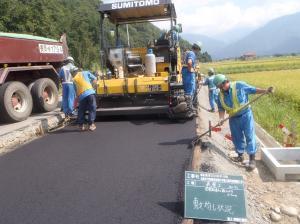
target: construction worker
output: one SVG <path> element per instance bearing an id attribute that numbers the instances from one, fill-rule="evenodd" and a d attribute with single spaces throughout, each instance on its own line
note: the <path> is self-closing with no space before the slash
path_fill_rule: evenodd
<path id="1" fill-rule="evenodd" d="M 254 170 L 256 166 L 255 159 L 256 150 L 255 128 L 253 116 L 251 108 L 249 106 L 242 110 L 238 111 L 240 107 L 248 102 L 248 94 L 259 94 L 267 92 L 273 92 L 273 87 L 269 87 L 268 89 L 260 89 L 247 84 L 247 83 L 240 81 L 234 82 L 230 82 L 225 75 L 219 74 L 215 76 L 213 83 L 220 89 L 220 91 L 217 103 L 219 110 L 220 125 L 222 125 L 222 120 L 224 119 L 225 111 L 230 115 L 229 124 L 233 142 L 236 151 L 238 155 L 237 157 L 233 158 L 234 161 L 243 163 L 244 157 L 244 151 L 246 150 L 249 156 L 249 164 L 246 168 L 250 171 Z"/>
<path id="2" fill-rule="evenodd" d="M 88 129 L 92 131 L 96 130 L 96 126 L 94 122 L 96 117 L 96 100 L 95 91 L 93 87 L 94 84 L 96 84 L 96 78 L 93 74 L 88 71 L 81 71 L 76 67 L 74 67 L 71 71 L 75 88 L 79 103 L 78 117 L 78 121 L 79 127 L 81 131 L 85 131 L 86 130 L 85 123 L 85 114 L 87 110 L 88 112 L 88 121 L 87 121 L 89 126 Z"/>
<path id="3" fill-rule="evenodd" d="M 175 25 L 173 26 L 172 27 L 170 31 L 168 31 L 168 33 L 166 35 L 167 38 L 170 42 L 170 47 L 177 47 L 178 45 L 179 37 L 179 33 L 180 29 L 179 25 Z"/>
<path id="4" fill-rule="evenodd" d="M 192 47 L 192 51 L 187 51 L 184 62 L 185 65 L 183 66 L 182 71 L 183 84 L 185 95 L 187 106 L 188 108 L 187 117 L 193 117 L 195 114 L 193 104 L 193 98 L 196 92 L 196 77 L 195 73 L 196 59 L 196 55 L 201 49 L 199 45 L 197 44 L 193 44 Z"/>
<path id="5" fill-rule="evenodd" d="M 60 69 L 59 74 L 62 84 L 62 111 L 64 112 L 66 119 L 67 119 L 74 116 L 74 102 L 76 95 L 72 79 L 72 76 L 70 72 L 70 69 L 74 67 L 74 61 L 73 57 L 70 56 L 66 58 L 64 62 L 64 66 Z"/>
<path id="6" fill-rule="evenodd" d="M 209 101 L 211 108 L 209 111 L 211 112 L 215 112 L 215 104 L 217 97 L 218 94 L 217 89 L 213 81 L 214 81 L 215 76 L 215 72 L 213 68 L 209 68 L 208 71 L 208 78 L 206 78 L 203 84 L 208 86 L 209 96 Z"/>

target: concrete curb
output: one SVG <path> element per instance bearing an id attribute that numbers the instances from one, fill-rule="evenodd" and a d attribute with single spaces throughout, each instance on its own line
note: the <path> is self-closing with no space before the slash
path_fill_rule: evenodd
<path id="1" fill-rule="evenodd" d="M 199 172 L 201 168 L 201 163 L 200 165 L 201 157 L 201 149 L 199 145 L 195 145 L 195 146 L 193 149 L 192 157 L 191 159 L 190 166 L 190 170 L 193 171 Z M 202 129 L 204 129 L 204 127 L 202 127 L 201 120 L 200 116 L 199 118 L 198 116 L 196 119 L 196 134 L 198 137 L 201 133 Z M 181 223 L 182 224 L 192 224 L 195 222 L 193 221 L 195 220 L 191 219 L 184 218 Z"/>
<path id="2" fill-rule="evenodd" d="M 61 124 L 64 119 L 64 114 L 60 112 L 57 113 L 57 114 L 44 118 L 36 120 L 29 124 L 17 129 L 4 134 L 0 136 L 0 154 L 6 153 L 6 152 L 10 151 L 17 146 L 25 143 L 37 137 L 42 136 L 46 133 L 48 132 L 48 130 L 56 127 Z"/>

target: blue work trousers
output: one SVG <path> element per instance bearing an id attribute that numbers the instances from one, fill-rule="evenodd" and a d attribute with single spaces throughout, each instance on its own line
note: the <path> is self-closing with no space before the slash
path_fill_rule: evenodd
<path id="1" fill-rule="evenodd" d="M 78 119 L 78 124 L 81 125 L 85 123 L 85 112 L 87 111 L 89 112 L 88 117 L 88 124 L 90 125 L 95 121 L 96 115 L 96 98 L 95 94 L 92 94 L 87 96 L 80 101 L 79 102 Z"/>
<path id="2" fill-rule="evenodd" d="M 209 102 L 212 110 L 215 110 L 215 105 L 217 97 L 217 93 L 216 89 L 209 89 Z"/>
<path id="3" fill-rule="evenodd" d="M 193 72 L 189 72 L 187 68 L 188 67 L 183 67 L 182 70 L 183 85 L 185 94 L 186 95 L 194 96 L 196 89 L 196 80 L 195 73 Z"/>
<path id="4" fill-rule="evenodd" d="M 257 150 L 256 145 L 256 139 L 254 121 L 253 114 L 251 110 L 252 109 L 247 109 L 245 112 L 238 116 L 230 118 L 229 120 L 229 124 L 231 132 L 233 143 L 235 147 L 237 153 L 241 154 L 244 153 L 245 149 L 249 155 L 251 155 L 255 154 Z"/>
<path id="5" fill-rule="evenodd" d="M 62 86 L 62 106 L 63 112 L 67 115 L 72 115 L 72 114 L 74 110 L 74 102 L 76 95 L 76 94 L 73 83 L 63 83 Z"/>

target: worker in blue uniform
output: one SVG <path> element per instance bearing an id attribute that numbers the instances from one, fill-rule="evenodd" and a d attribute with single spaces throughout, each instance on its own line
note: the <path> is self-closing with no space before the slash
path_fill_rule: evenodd
<path id="1" fill-rule="evenodd" d="M 91 72 L 87 71 L 81 71 L 76 67 L 74 67 L 71 71 L 73 78 L 74 85 L 78 99 L 79 103 L 78 116 L 78 121 L 79 127 L 81 131 L 85 131 L 86 129 L 85 123 L 87 122 L 88 124 L 88 129 L 92 131 L 96 130 L 96 126 L 94 122 L 96 117 L 96 97 L 95 95 L 96 93 L 92 85 L 96 85 L 96 81 L 97 79 Z M 85 114 L 87 110 L 88 112 L 88 119 L 86 122 L 85 118 Z"/>
<path id="2" fill-rule="evenodd" d="M 238 155 L 236 158 L 232 158 L 237 162 L 243 162 L 244 158 L 244 151 L 246 150 L 249 156 L 249 164 L 247 167 L 248 171 L 254 170 L 256 166 L 255 159 L 255 155 L 257 150 L 256 146 L 255 129 L 255 125 L 252 111 L 250 105 L 239 112 L 240 107 L 248 102 L 248 94 L 259 94 L 267 92 L 273 92 L 273 87 L 269 87 L 268 89 L 262 89 L 254 87 L 242 81 L 230 82 L 225 75 L 219 74 L 215 76 L 213 83 L 220 89 L 220 91 L 217 103 L 219 111 L 220 125 L 222 125 L 222 120 L 224 119 L 225 111 L 230 115 L 229 123 L 230 129 L 234 146 L 236 151 Z"/>
<path id="3" fill-rule="evenodd" d="M 215 105 L 218 93 L 217 89 L 213 81 L 215 76 L 215 72 L 213 68 L 209 68 L 208 72 L 208 76 L 205 80 L 203 84 L 208 86 L 209 97 L 209 101 L 211 109 L 208 111 L 212 112 L 215 112 Z"/>
<path id="4" fill-rule="evenodd" d="M 74 86 L 72 79 L 72 76 L 70 70 L 74 67 L 74 61 L 73 57 L 68 56 L 64 62 L 65 65 L 60 69 L 59 74 L 62 84 L 62 109 L 67 119 L 68 118 L 74 116 L 74 101 L 76 96 Z"/>
<path id="5" fill-rule="evenodd" d="M 196 59 L 196 55 L 201 49 L 199 45 L 193 43 L 192 47 L 192 51 L 187 51 L 186 54 L 185 58 L 184 63 L 185 64 L 182 69 L 182 75 L 184 91 L 185 96 L 188 109 L 187 117 L 193 117 L 195 114 L 193 104 L 193 100 L 194 96 L 196 93 L 196 77 L 195 73 Z"/>

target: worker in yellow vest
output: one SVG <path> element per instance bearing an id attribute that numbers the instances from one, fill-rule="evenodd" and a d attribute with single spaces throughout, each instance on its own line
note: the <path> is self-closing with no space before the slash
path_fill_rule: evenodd
<path id="1" fill-rule="evenodd" d="M 236 158 L 232 158 L 237 162 L 243 162 L 244 158 L 244 151 L 246 150 L 249 155 L 249 164 L 246 168 L 250 171 L 254 170 L 256 166 L 255 159 L 255 155 L 257 150 L 256 145 L 255 131 L 255 127 L 252 110 L 251 111 L 250 105 L 242 110 L 238 111 L 243 105 L 248 103 L 248 94 L 259 94 L 267 92 L 273 92 L 273 87 L 269 87 L 268 89 L 262 89 L 254 87 L 242 81 L 230 82 L 224 74 L 219 74 L 215 76 L 213 83 L 220 89 L 217 103 L 219 111 L 219 116 L 220 120 L 223 120 L 225 115 L 225 111 L 230 115 L 229 123 L 230 129 L 234 146 L 236 151 L 238 155 Z"/>
<path id="2" fill-rule="evenodd" d="M 96 130 L 96 126 L 94 122 L 96 117 L 96 100 L 95 91 L 92 84 L 96 84 L 96 79 L 97 79 L 93 74 L 88 71 L 81 71 L 76 67 L 74 67 L 71 71 L 75 88 L 79 103 L 78 118 L 78 122 L 80 130 L 84 131 L 86 130 L 85 123 L 85 112 L 87 111 L 89 112 L 88 117 L 88 121 L 87 121 L 89 126 L 88 129 L 92 131 Z"/>

